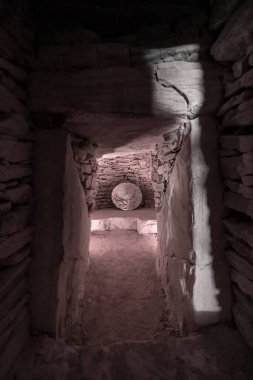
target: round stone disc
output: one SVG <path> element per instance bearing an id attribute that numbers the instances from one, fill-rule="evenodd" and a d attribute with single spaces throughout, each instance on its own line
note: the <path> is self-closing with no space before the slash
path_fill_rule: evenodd
<path id="1" fill-rule="evenodd" d="M 128 182 L 123 182 L 125 183 L 121 183 L 114 188 L 111 195 L 113 204 L 118 208 L 122 210 L 133 210 L 140 206 L 140 205 L 142 201 L 142 193 L 139 187 L 136 185 L 132 183 Z"/>

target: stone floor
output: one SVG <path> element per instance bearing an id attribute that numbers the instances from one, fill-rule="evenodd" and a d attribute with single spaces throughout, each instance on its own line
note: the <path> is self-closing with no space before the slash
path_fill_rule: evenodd
<path id="1" fill-rule="evenodd" d="M 18 375 L 16 380 L 143 380 L 253 380 L 253 354 L 237 331 L 231 326 L 223 324 L 204 329 L 191 337 L 182 339 L 170 336 L 167 341 L 157 342 L 150 340 L 138 342 L 134 341 L 120 342 L 105 346 L 96 344 L 83 346 L 67 346 L 62 341 L 56 342 L 46 337 L 38 339 L 33 342 L 33 355 L 26 358 L 23 366 Z"/>
<path id="2" fill-rule="evenodd" d="M 253 380 L 253 353 L 239 333 L 232 324 L 222 324 L 206 328 L 187 338 L 180 338 L 170 328 L 165 318 L 163 293 L 155 271 L 156 235 L 140 235 L 134 231 L 110 231 L 93 233 L 90 246 L 91 262 L 86 284 L 86 293 L 81 306 L 79 320 L 72 323 L 68 332 L 68 344 L 45 337 L 34 339 L 17 376 L 17 380 L 187 380 Z"/>
<path id="3" fill-rule="evenodd" d="M 116 230 L 114 231 L 98 232 L 91 234 L 90 253 L 90 267 L 87 278 L 84 300 L 81 305 L 82 316 L 76 323 L 72 324 L 72 328 L 68 335 L 72 342 L 81 344 L 90 343 L 107 344 L 124 340 L 138 340 L 151 339 L 165 333 L 166 326 L 164 296 L 159 279 L 157 278 L 155 265 L 157 241 L 156 235 L 141 235 L 134 231 L 126 231 Z"/>

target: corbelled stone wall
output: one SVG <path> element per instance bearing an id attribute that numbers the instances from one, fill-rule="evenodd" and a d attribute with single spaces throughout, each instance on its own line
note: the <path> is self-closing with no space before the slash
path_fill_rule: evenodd
<path id="1" fill-rule="evenodd" d="M 33 58 L 33 35 L 30 29 L 26 26 L 29 21 L 26 16 L 27 3 L 18 1 L 1 2 L 0 37 L 0 364 L 0 379 L 11 379 L 17 367 L 20 354 L 22 353 L 29 337 L 30 299 L 27 273 L 31 258 L 31 241 L 33 234 L 32 219 L 33 193 L 31 184 L 33 148 L 33 136 L 31 132 L 31 123 L 27 106 L 27 84 L 29 68 Z"/>
<path id="2" fill-rule="evenodd" d="M 217 116 L 220 121 L 220 164 L 224 181 L 224 202 L 226 209 L 224 224 L 227 244 L 226 249 L 226 255 L 231 267 L 231 275 L 235 299 L 233 310 L 234 319 L 238 327 L 252 347 L 253 345 L 253 327 L 252 323 L 253 307 L 253 241 L 252 237 L 253 225 L 253 124 L 253 43 L 252 39 L 253 27 L 252 21 L 253 15 L 253 1 L 234 1 L 214 2 L 211 19 L 211 28 L 219 32 L 219 36 L 213 45 L 211 51 L 214 58 L 225 66 L 223 72 L 224 98 L 223 104 L 219 110 Z"/>
<path id="3" fill-rule="evenodd" d="M 163 135 L 163 142 L 159 144 L 156 144 L 154 152 L 152 152 L 152 184 L 154 192 L 155 204 L 155 208 L 158 213 L 161 209 L 165 193 L 168 185 L 170 176 L 173 170 L 173 169 L 177 155 L 181 148 L 184 127 L 182 127 Z M 188 127 L 185 125 L 185 129 Z"/>
<path id="4" fill-rule="evenodd" d="M 112 202 L 111 197 L 111 192 L 116 185 L 122 182 L 130 182 L 139 186 L 142 192 L 143 197 L 143 201 L 142 205 L 145 207 L 154 207 L 154 194 L 151 179 L 151 155 L 148 153 L 143 153 L 139 154 L 133 154 L 108 158 L 102 158 L 98 159 L 97 182 L 98 186 L 96 198 L 96 208 L 108 208 L 115 207 Z"/>

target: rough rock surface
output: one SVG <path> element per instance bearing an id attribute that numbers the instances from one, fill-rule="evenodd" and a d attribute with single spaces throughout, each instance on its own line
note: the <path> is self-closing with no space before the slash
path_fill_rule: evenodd
<path id="1" fill-rule="evenodd" d="M 23 55 L 33 56 L 33 34 L 25 25 L 24 14 L 26 6 L 24 1 L 17 4 L 17 0 L 11 0 L 6 3 L 1 3 L 0 38 L 0 168 L 0 379 L 12 379 L 11 373 L 17 364 L 26 344 L 29 338 L 30 310 L 30 294 L 28 284 L 28 273 L 31 260 L 31 244 L 34 230 L 32 226 L 33 193 L 31 185 L 33 146 L 30 115 L 27 105 L 27 95 L 28 67 Z"/>
<path id="2" fill-rule="evenodd" d="M 231 316 L 230 311 L 230 284 L 228 266 L 223 254 L 222 237 L 222 188 L 220 179 L 217 175 L 218 166 L 217 147 L 217 137 L 213 120 L 208 118 L 191 120 L 191 132 L 184 137 L 181 148 L 176 157 L 171 175 L 170 175 L 162 206 L 157 216 L 158 226 L 158 246 L 159 252 L 158 269 L 167 299 L 169 317 L 172 323 L 177 323 L 182 334 L 186 334 L 202 326 L 212 323 L 229 320 Z"/>
<path id="3" fill-rule="evenodd" d="M 225 96 L 224 103 L 217 114 L 221 118 L 220 137 L 220 164 L 225 186 L 224 203 L 226 207 L 224 224 L 226 232 L 227 246 L 227 258 L 231 266 L 231 275 L 235 297 L 234 296 L 233 314 L 235 322 L 249 344 L 253 347 L 252 332 L 253 279 L 252 275 L 253 251 L 252 231 L 253 227 L 253 171 L 252 166 L 253 158 L 253 146 L 252 111 L 253 97 L 252 88 L 253 80 L 252 59 L 251 55 L 253 50 L 252 43 L 252 25 L 253 5 L 252 1 L 241 1 L 239 7 L 228 20 L 223 30 L 214 44 L 211 52 L 218 61 L 228 61 L 223 77 Z M 230 3 L 229 7 L 233 5 L 234 1 Z"/>
<path id="4" fill-rule="evenodd" d="M 211 54 L 214 56 L 215 60 L 225 62 L 235 61 L 241 58 L 247 51 L 248 46 L 252 43 L 251 39 L 251 35 L 253 30 L 252 22 L 251 22 L 253 15 L 253 9 L 251 0 L 245 0 L 241 5 L 229 19 L 224 28 L 220 34 L 218 38 L 213 45 L 211 49 Z"/>
<path id="5" fill-rule="evenodd" d="M 72 379 L 81 379 L 86 378 L 92 380 L 104 379 L 109 380 L 149 380 L 153 379 L 160 380 L 204 380 L 208 379 L 237 380 L 251 380 L 253 368 L 252 352 L 245 344 L 240 335 L 232 326 L 218 325 L 203 330 L 191 337 L 182 339 L 172 338 L 162 341 L 147 340 L 142 342 L 130 341 L 119 342 L 106 346 L 89 345 L 85 347 L 65 345 L 62 341 L 56 342 L 46 337 L 37 340 L 34 345 L 35 349 L 34 356 L 27 359 L 16 380 L 26 380 L 28 372 L 31 380 L 43 380 L 47 377 L 51 380 Z"/>
<path id="6" fill-rule="evenodd" d="M 122 210 L 133 210 L 139 207 L 142 201 L 142 194 L 140 188 L 134 184 L 129 182 L 123 182 L 116 186 L 113 190 L 111 195 L 113 204 L 118 208 Z"/>

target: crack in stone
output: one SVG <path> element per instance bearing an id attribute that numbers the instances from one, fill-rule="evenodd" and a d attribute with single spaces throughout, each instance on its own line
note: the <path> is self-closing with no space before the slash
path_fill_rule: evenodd
<path id="1" fill-rule="evenodd" d="M 175 85 L 170 82 L 162 83 L 160 83 L 157 72 L 157 70 L 155 70 L 154 75 L 155 78 L 157 83 L 161 86 L 165 88 L 171 88 L 177 92 L 180 96 L 182 96 L 185 101 L 187 105 L 187 118 L 189 121 L 189 114 L 191 114 L 190 100 L 189 99 L 186 94 Z"/>
<path id="2" fill-rule="evenodd" d="M 185 258 L 181 258 L 174 255 L 176 254 L 172 254 L 170 257 L 170 258 L 181 261 L 187 262 L 191 267 L 196 267 L 194 268 L 198 267 L 201 271 L 202 270 L 211 265 L 212 265 L 212 261 L 202 266 L 196 263 L 195 264 L 192 260 Z"/>

